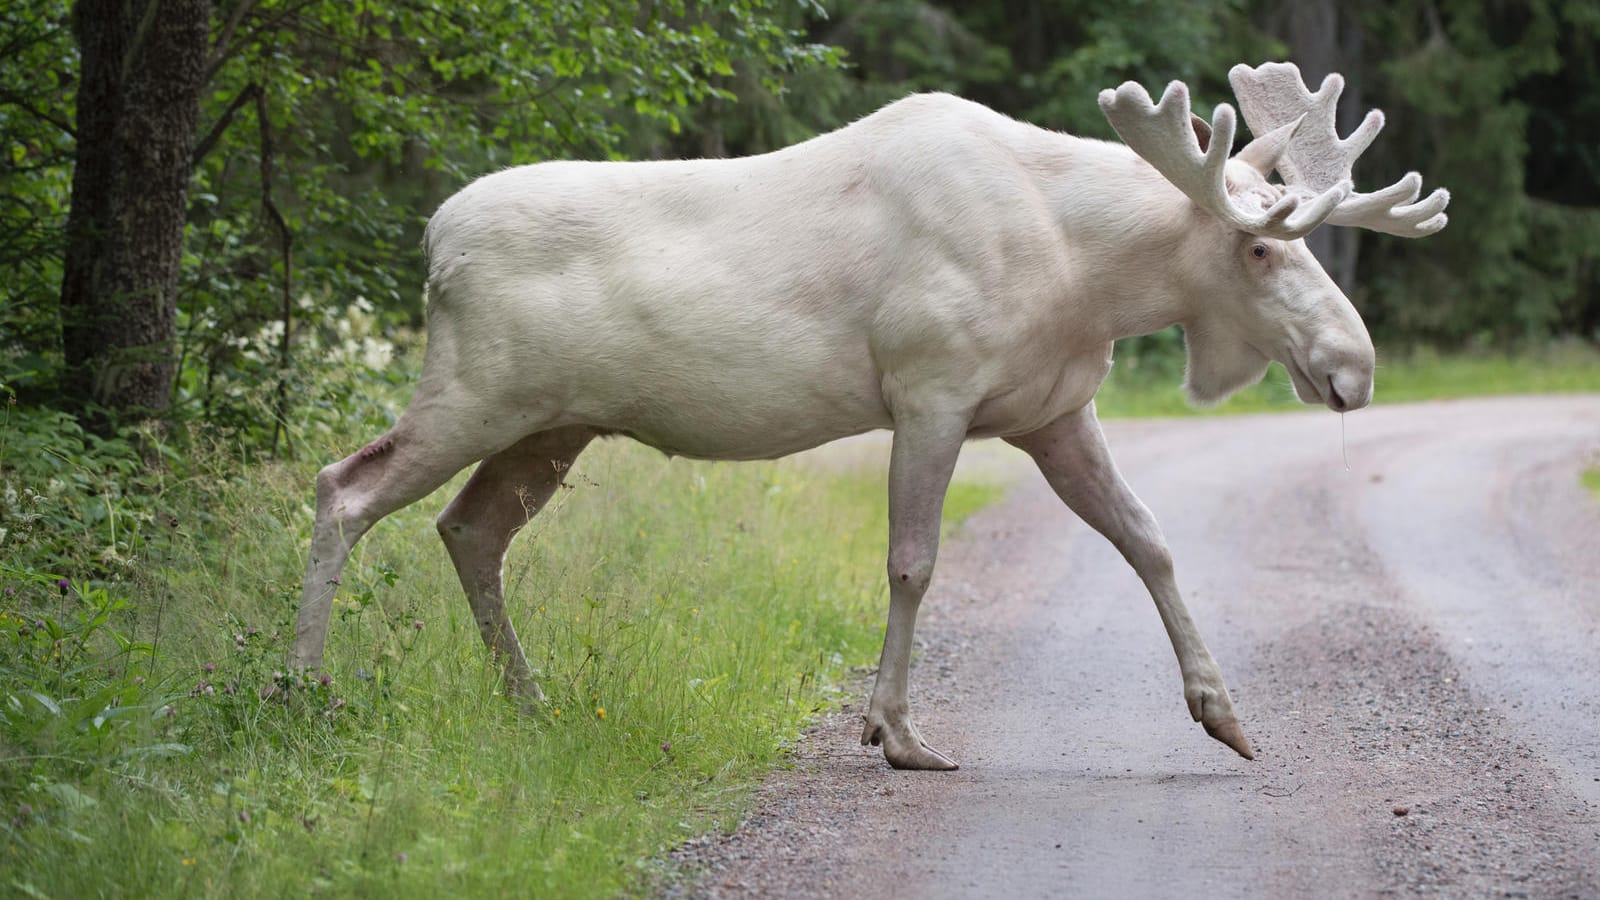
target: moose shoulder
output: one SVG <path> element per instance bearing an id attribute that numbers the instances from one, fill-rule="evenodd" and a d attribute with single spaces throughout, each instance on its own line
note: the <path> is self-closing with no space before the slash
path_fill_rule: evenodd
<path id="1" fill-rule="evenodd" d="M 863 736 L 899 768 L 949 769 L 956 765 L 922 741 L 908 714 L 907 673 L 916 611 L 933 572 L 943 494 L 964 439 L 999 435 L 1030 453 L 1063 500 L 1118 547 L 1149 587 L 1176 650 L 1190 715 L 1243 756 L 1252 755 L 1218 668 L 1183 605 L 1160 529 L 1111 464 L 1091 401 L 1109 367 L 1113 340 L 1182 324 L 1190 352 L 1186 388 L 1195 402 L 1214 402 L 1261 377 L 1270 359 L 1284 363 L 1301 398 L 1342 412 L 1370 402 L 1374 353 L 1362 321 L 1300 240 L 1324 221 L 1419 237 L 1445 225 L 1443 190 L 1420 201 L 1418 175 L 1371 194 L 1353 193 L 1349 167 L 1382 125 L 1376 112 L 1347 140 L 1333 130 L 1338 75 L 1311 93 L 1292 64 L 1269 64 L 1230 73 L 1255 139 L 1233 158 L 1234 110 L 1219 105 L 1210 125 L 1191 116 L 1186 88 L 1174 81 L 1157 104 L 1134 83 L 1101 94 L 1101 107 L 1127 146 L 1048 132 L 946 94 L 910 96 L 842 129 L 772 154 L 741 159 L 624 163 L 557 162 L 506 170 L 473 183 L 441 206 L 427 229 L 429 340 L 417 395 L 392 431 L 318 474 L 315 528 L 290 665 L 321 666 L 333 587 L 354 543 L 379 519 L 433 491 L 468 464 L 483 461 L 437 522 L 487 646 L 505 664 L 508 693 L 542 699 L 504 607 L 501 564 L 511 538 L 553 493 L 566 469 L 595 436 L 623 434 L 670 453 L 714 459 L 774 458 L 868 429 L 894 430 L 889 479 L 891 600 L 883 654 Z"/>

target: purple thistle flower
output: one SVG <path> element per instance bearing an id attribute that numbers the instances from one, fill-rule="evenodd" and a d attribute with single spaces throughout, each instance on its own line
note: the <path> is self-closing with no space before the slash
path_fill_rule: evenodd
<path id="1" fill-rule="evenodd" d="M 424 628 L 424 624 L 422 620 L 415 620 L 413 623 L 413 627 L 416 631 L 420 631 Z"/>
<path id="2" fill-rule="evenodd" d="M 56 580 L 57 587 L 63 592 L 70 588 L 70 582 L 64 578 Z"/>
<path id="3" fill-rule="evenodd" d="M 317 678 L 322 687 L 327 687 L 331 686 L 332 680 L 331 676 L 327 673 L 323 673 Z"/>
<path id="4" fill-rule="evenodd" d="M 211 662 L 206 662 L 201 667 L 202 671 L 209 674 L 215 671 L 215 665 Z"/>
<path id="5" fill-rule="evenodd" d="M 404 852 L 398 852 L 396 855 L 396 859 L 398 863 L 405 863 L 408 859 L 408 855 Z"/>
<path id="6" fill-rule="evenodd" d="M 670 741 L 666 741 L 661 744 L 661 749 L 663 753 L 671 753 L 671 745 Z"/>

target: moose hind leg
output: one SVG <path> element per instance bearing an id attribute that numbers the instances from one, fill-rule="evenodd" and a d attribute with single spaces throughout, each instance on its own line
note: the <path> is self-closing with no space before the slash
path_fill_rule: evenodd
<path id="1" fill-rule="evenodd" d="M 426 403 L 415 403 L 394 428 L 356 453 L 322 469 L 317 476 L 315 525 L 289 662 L 291 669 L 316 669 L 322 664 L 332 601 L 343 568 L 354 545 L 378 520 L 431 493 L 466 465 L 482 456 L 472 449 L 477 446 L 438 422 Z M 440 437 L 455 434 L 454 440 Z"/>
<path id="2" fill-rule="evenodd" d="M 544 700 L 542 692 L 533 675 L 511 621 L 504 610 L 502 563 L 512 538 L 543 507 L 561 483 L 566 470 L 594 436 L 589 430 L 575 426 L 532 435 L 484 460 L 461 491 L 439 516 L 436 524 L 458 574 L 484 643 L 495 659 L 504 665 L 506 695 L 534 702 Z"/>

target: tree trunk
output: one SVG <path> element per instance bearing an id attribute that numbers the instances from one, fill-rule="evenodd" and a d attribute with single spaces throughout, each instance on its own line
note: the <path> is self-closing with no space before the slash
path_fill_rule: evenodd
<path id="1" fill-rule="evenodd" d="M 1346 83 L 1337 111 L 1337 124 L 1341 135 L 1349 135 L 1365 115 L 1362 105 L 1362 34 L 1358 10 L 1348 3 L 1341 4 L 1330 0 L 1291 0 L 1281 8 L 1291 57 L 1299 66 L 1307 84 L 1315 90 L 1327 74 L 1337 71 L 1344 75 Z M 1360 237 L 1359 229 L 1324 226 L 1306 237 L 1306 243 L 1334 280 L 1348 296 L 1355 289 Z"/>
<path id="2" fill-rule="evenodd" d="M 81 55 L 81 78 L 77 101 L 77 141 L 61 300 L 67 399 L 88 415 L 88 424 L 102 432 L 120 418 L 158 417 L 168 408 L 176 370 L 174 351 L 176 296 L 200 94 L 204 80 L 211 7 L 209 0 L 79 0 L 72 20 Z"/>

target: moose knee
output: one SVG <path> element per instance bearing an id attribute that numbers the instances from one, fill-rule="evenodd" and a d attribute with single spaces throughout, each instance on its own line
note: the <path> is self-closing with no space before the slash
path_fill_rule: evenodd
<path id="1" fill-rule="evenodd" d="M 888 574 L 892 588 L 906 588 L 919 595 L 925 591 L 931 581 L 934 567 L 934 560 L 932 554 L 916 553 L 890 553 L 888 568 Z"/>
<path id="2" fill-rule="evenodd" d="M 1173 559 L 1169 547 L 1160 534 L 1144 537 L 1131 543 L 1124 551 L 1129 564 L 1143 577 L 1170 577 L 1174 570 Z"/>

